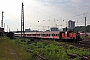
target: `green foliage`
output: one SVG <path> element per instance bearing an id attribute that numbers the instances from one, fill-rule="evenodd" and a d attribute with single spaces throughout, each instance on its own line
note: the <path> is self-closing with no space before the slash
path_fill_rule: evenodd
<path id="1" fill-rule="evenodd" d="M 85 32 L 85 26 L 78 26 L 73 29 L 76 31 L 80 31 Z M 89 25 L 87 26 L 86 27 L 86 32 L 90 32 L 90 25 Z"/>
<path id="2" fill-rule="evenodd" d="M 68 49 L 67 51 L 68 53 L 77 54 L 81 56 L 89 56 L 90 54 L 90 50 L 88 50 L 81 48 L 75 48 L 73 49 Z"/>
<path id="3" fill-rule="evenodd" d="M 25 50 L 29 49 L 33 51 L 34 53 L 35 54 L 30 53 L 30 52 L 28 53 L 32 54 L 31 57 L 32 55 L 32 59 L 36 60 L 40 60 L 35 56 L 38 54 L 45 57 L 46 58 L 48 59 L 46 60 L 70 60 L 71 58 L 66 54 L 69 53 L 76 54 L 82 56 L 86 56 L 90 55 L 90 50 L 89 49 L 87 50 L 82 48 L 78 48 L 72 45 L 67 44 L 63 42 L 57 42 L 53 40 L 47 40 L 35 41 L 33 42 L 27 39 L 25 39 L 26 41 L 25 42 L 21 42 L 21 40 L 20 39 L 16 39 L 15 41 L 14 39 L 14 42 L 19 43 L 20 46 Z M 72 60 L 80 60 L 80 58 L 75 58 Z M 27 44 L 28 41 L 32 42 L 30 43 L 32 44 Z"/>
<path id="4" fill-rule="evenodd" d="M 90 39 L 90 36 L 86 36 L 88 37 L 82 37 L 85 39 Z"/>
<path id="5" fill-rule="evenodd" d="M 82 60 L 79 58 L 75 58 L 72 60 Z"/>

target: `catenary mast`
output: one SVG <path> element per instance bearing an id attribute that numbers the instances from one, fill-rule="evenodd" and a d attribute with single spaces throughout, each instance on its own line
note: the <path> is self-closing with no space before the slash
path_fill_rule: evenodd
<path id="1" fill-rule="evenodd" d="M 21 15 L 21 38 L 25 36 L 23 36 L 24 34 L 24 4 L 22 3 Z"/>

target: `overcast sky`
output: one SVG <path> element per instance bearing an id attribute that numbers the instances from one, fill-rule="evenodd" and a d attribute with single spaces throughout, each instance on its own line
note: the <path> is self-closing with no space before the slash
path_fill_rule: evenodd
<path id="1" fill-rule="evenodd" d="M 0 0 L 0 9 L 1 15 L 0 13 L 0 18 L 2 21 L 2 11 L 4 11 L 4 19 L 5 27 L 5 31 L 7 31 L 7 24 L 8 26 L 10 29 L 10 30 L 14 30 L 14 31 L 18 29 L 19 31 L 21 27 L 20 25 L 21 21 L 21 10 L 22 2 L 24 3 L 24 7 L 25 21 L 25 28 L 31 28 L 33 31 L 33 29 L 36 30 L 43 30 L 48 29 L 48 25 L 50 29 L 50 27 L 56 27 L 56 23 L 58 28 L 62 28 L 67 26 L 67 21 L 71 20 L 74 21 L 75 21 L 76 26 L 84 25 L 85 24 L 84 19 L 85 15 L 87 18 L 87 25 L 90 25 L 90 0 Z M 1 22 L 0 25 L 1 27 Z"/>

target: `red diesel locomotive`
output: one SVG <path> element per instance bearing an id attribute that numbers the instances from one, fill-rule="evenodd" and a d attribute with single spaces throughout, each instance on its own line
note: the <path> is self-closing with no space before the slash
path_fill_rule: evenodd
<path id="1" fill-rule="evenodd" d="M 31 38 L 35 38 L 48 39 L 52 39 L 65 40 L 70 41 L 68 40 L 75 41 L 80 41 L 81 40 L 80 37 L 80 33 L 78 33 L 70 31 L 63 32 L 57 31 L 48 31 L 42 32 L 43 31 L 39 32 L 25 32 L 23 36 L 26 37 Z M 20 37 L 21 37 L 21 33 L 16 33 L 13 35 Z"/>

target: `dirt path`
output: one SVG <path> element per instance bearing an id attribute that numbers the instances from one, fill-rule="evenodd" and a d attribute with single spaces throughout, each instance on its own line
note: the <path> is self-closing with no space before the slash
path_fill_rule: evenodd
<path id="1" fill-rule="evenodd" d="M 13 60 L 19 60 L 18 54 L 15 52 L 15 50 L 10 47 L 9 46 L 9 51 L 11 55 L 15 57 L 15 59 Z"/>
<path id="2" fill-rule="evenodd" d="M 19 60 L 19 59 L 16 53 L 13 49 L 9 49 L 11 55 L 14 56 L 15 56 L 15 60 Z"/>

